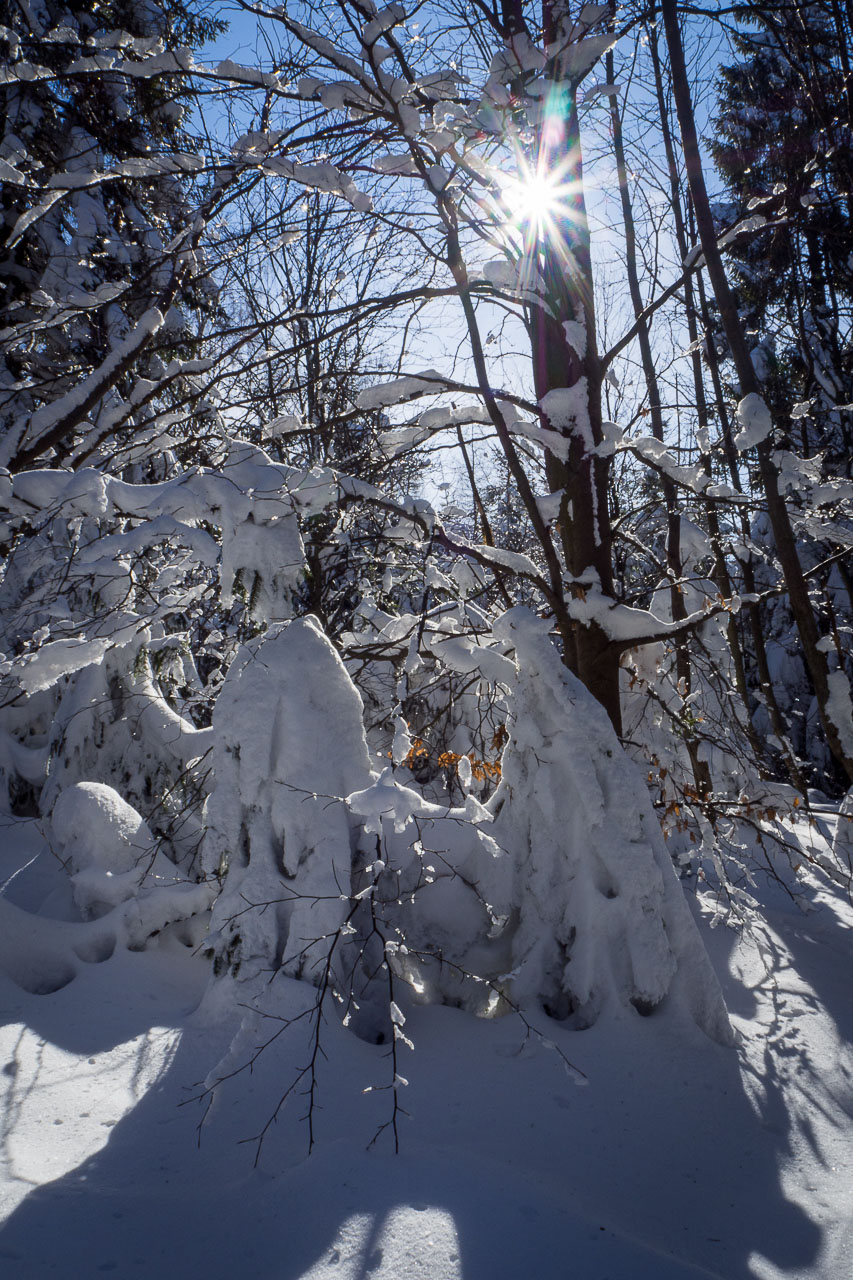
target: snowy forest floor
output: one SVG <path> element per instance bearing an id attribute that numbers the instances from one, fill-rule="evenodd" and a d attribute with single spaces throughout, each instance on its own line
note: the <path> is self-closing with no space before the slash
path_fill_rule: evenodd
<path id="1" fill-rule="evenodd" d="M 392 1110 L 389 1090 L 363 1091 L 388 1079 L 386 1048 L 366 1045 L 332 1021 L 324 1029 L 313 1155 L 308 1156 L 304 1098 L 292 1097 L 265 1141 L 256 1167 L 252 1142 L 309 1054 L 307 1019 L 278 1038 L 254 1067 L 225 1085 L 198 1136 L 203 1105 L 192 1098 L 234 1033 L 240 1011 L 209 987 L 207 964 L 169 937 L 143 951 L 74 960 L 72 923 L 63 924 L 65 942 L 45 951 L 46 919 L 73 921 L 65 874 L 42 843 L 35 823 L 5 819 L 0 835 L 0 896 L 28 913 L 28 925 L 0 938 L 2 1149 L 0 1156 L 0 1272 L 6 1280 L 118 1276 L 220 1280 L 245 1273 L 263 1280 L 664 1280 L 697 1276 L 838 1279 L 853 1274 L 853 968 L 853 909 L 841 893 L 807 885 L 805 913 L 774 880 L 758 883 L 763 920 L 748 931 L 702 926 L 739 1037 L 736 1049 L 720 1048 L 663 1011 L 649 1018 L 609 1014 L 588 1032 L 569 1032 L 542 1017 L 540 1028 L 589 1079 L 578 1088 L 554 1048 L 526 1034 L 517 1017 L 481 1022 L 450 1008 L 416 1008 L 405 1025 L 415 1050 L 405 1050 L 401 1154 L 394 1157 L 388 1128 L 367 1147 Z M 308 990 L 286 980 L 275 998 L 292 1011 Z"/>

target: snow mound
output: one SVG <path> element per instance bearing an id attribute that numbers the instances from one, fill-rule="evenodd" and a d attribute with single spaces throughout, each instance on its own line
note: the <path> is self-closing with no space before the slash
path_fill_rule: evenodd
<path id="1" fill-rule="evenodd" d="M 735 444 L 739 451 L 743 452 L 765 441 L 772 434 L 773 428 L 772 416 L 764 399 L 754 391 L 741 398 L 736 410 L 736 415 L 740 430 L 735 437 Z"/>
<path id="2" fill-rule="evenodd" d="M 179 888 L 180 876 L 176 866 L 161 852 L 149 827 L 136 810 L 110 786 L 92 782 L 80 782 L 62 791 L 54 806 L 52 822 L 54 848 L 69 864 L 74 902 L 85 919 L 98 918 L 121 904 L 136 898 L 144 881 L 146 885 L 144 896 L 149 899 L 153 891 L 170 887 L 179 889 L 178 897 L 187 892 L 186 887 Z"/>
<path id="3" fill-rule="evenodd" d="M 53 812 L 53 826 L 55 846 L 64 858 L 70 858 L 72 870 L 77 873 L 91 866 L 114 874 L 133 871 L 144 857 L 151 858 L 155 848 L 155 841 L 148 826 L 136 810 L 111 787 L 97 782 L 82 782 L 66 788 L 57 799 Z"/>

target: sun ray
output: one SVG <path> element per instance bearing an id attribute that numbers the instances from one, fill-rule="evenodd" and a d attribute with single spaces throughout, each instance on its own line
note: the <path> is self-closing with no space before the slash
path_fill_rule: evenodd
<path id="1" fill-rule="evenodd" d="M 503 187 L 502 199 L 510 221 L 521 229 L 526 226 L 536 233 L 543 233 L 550 222 L 558 216 L 560 203 L 560 189 L 552 174 L 534 170 L 528 170 L 510 178 Z"/>
<path id="2" fill-rule="evenodd" d="M 578 222 L 578 211 L 576 206 L 577 182 L 568 177 L 566 163 L 552 167 L 540 161 L 535 167 L 523 156 L 519 156 L 515 173 L 505 175 L 500 182 L 500 203 L 507 225 L 522 236 L 527 245 L 548 240 L 557 248 L 565 241 L 566 224 Z"/>

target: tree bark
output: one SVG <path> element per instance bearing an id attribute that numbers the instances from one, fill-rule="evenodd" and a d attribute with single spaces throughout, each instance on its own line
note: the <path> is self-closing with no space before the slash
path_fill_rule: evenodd
<path id="1" fill-rule="evenodd" d="M 635 225 L 630 195 L 621 118 L 618 98 L 611 97 L 611 124 L 625 235 L 626 272 L 637 329 L 637 336 L 649 402 L 649 412 L 652 434 L 659 442 L 664 443 L 664 426 L 659 387 L 652 347 L 648 320 L 644 317 L 644 306 L 638 274 Z M 667 523 L 666 554 L 672 621 L 683 622 L 687 615 L 681 581 L 683 570 L 680 547 L 681 521 L 676 485 L 665 472 L 661 477 Z M 701 758 L 700 741 L 692 732 L 685 732 L 685 741 L 697 792 L 701 798 L 707 796 L 713 788 L 708 763 Z M 679 639 L 675 645 L 676 673 L 680 694 L 686 698 L 691 691 L 692 673 L 687 639 Z M 614 57 L 611 51 L 606 54 L 606 81 L 611 84 L 615 81 Z"/>
<path id="2" fill-rule="evenodd" d="M 572 597 L 583 598 L 592 587 L 613 598 L 612 539 L 608 501 L 609 460 L 595 452 L 602 439 L 601 389 L 602 371 L 597 348 L 589 233 L 583 188 L 583 165 L 575 89 L 556 61 L 551 64 L 547 127 L 540 129 L 533 164 L 540 173 L 561 175 L 563 215 L 554 217 L 546 235 L 531 234 L 527 250 L 543 279 L 545 306 L 536 306 L 528 312 L 535 391 L 540 404 L 550 391 L 579 388 L 573 420 L 557 427 L 568 441 L 568 457 L 546 452 L 545 467 L 549 493 L 561 495 L 558 529 Z M 597 622 L 575 622 L 566 662 L 605 708 L 618 734 L 621 730 L 618 651 Z M 542 12 L 545 44 L 553 27 L 552 5 L 545 0 Z M 556 427 L 542 411 L 543 427 Z M 573 342 L 566 333 L 565 322 L 570 323 Z"/>

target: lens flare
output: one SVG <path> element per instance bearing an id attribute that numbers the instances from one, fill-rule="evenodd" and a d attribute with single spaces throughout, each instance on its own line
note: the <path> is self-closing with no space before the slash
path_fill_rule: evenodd
<path id="1" fill-rule="evenodd" d="M 532 170 L 507 179 L 500 194 L 509 220 L 521 229 L 528 228 L 540 234 L 560 215 L 562 193 L 559 182 L 552 175 Z"/>
<path id="2" fill-rule="evenodd" d="M 500 181 L 499 203 L 507 228 L 520 235 L 526 247 L 548 244 L 559 253 L 583 220 L 581 189 L 569 161 L 565 160 L 559 165 L 552 167 L 541 163 L 534 168 L 523 157 L 518 159 L 515 173 L 505 174 Z"/>

